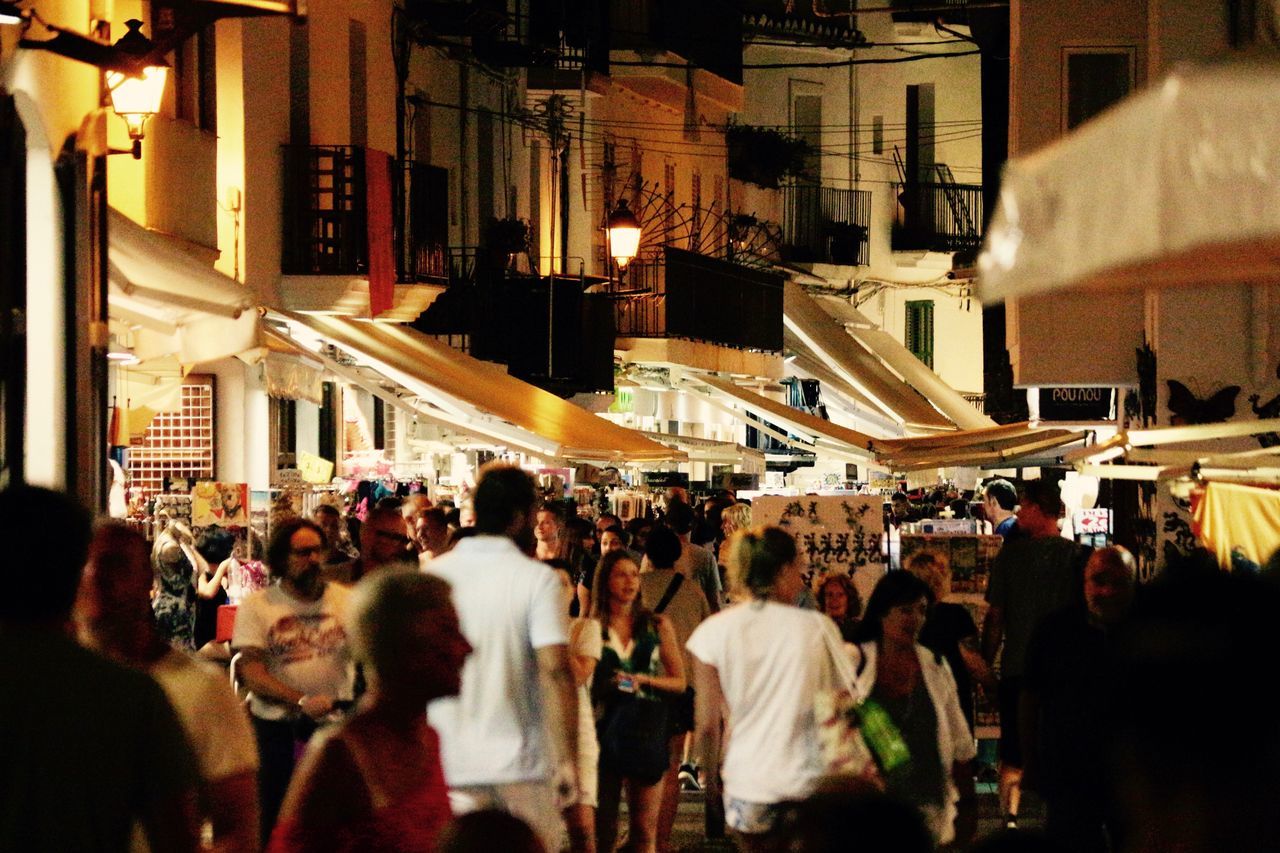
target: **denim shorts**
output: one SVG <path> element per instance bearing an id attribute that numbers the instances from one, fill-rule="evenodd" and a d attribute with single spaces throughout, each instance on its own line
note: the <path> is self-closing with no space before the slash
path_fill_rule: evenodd
<path id="1" fill-rule="evenodd" d="M 725 807 L 725 820 L 728 827 L 737 832 L 748 834 L 763 834 L 772 832 L 777 828 L 785 810 L 785 804 L 777 803 L 754 803 L 726 796 Z"/>

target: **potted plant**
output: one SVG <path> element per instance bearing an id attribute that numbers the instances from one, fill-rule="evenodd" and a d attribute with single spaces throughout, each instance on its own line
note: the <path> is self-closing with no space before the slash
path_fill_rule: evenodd
<path id="1" fill-rule="evenodd" d="M 517 255 L 528 253 L 531 249 L 531 235 L 529 223 L 524 219 L 510 217 L 501 219 L 491 218 L 485 227 L 481 243 L 493 257 L 500 260 L 503 266 L 509 266 Z"/>
<path id="2" fill-rule="evenodd" d="M 783 180 L 789 178 L 805 178 L 808 159 L 811 153 L 808 143 L 774 129 L 745 125 L 731 125 L 726 131 L 730 177 L 768 189 L 777 189 Z"/>
<path id="3" fill-rule="evenodd" d="M 837 222 L 827 222 L 824 229 L 825 235 L 828 239 L 829 253 L 832 263 L 848 265 L 857 265 L 860 247 L 867 235 L 867 228 L 859 224 L 843 221 Z"/>

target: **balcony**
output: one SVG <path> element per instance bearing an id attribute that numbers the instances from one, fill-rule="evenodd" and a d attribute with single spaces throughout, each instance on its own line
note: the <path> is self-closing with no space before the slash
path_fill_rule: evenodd
<path id="1" fill-rule="evenodd" d="M 967 10 L 970 0 L 892 0 L 889 4 L 892 8 L 891 18 L 894 24 L 931 24 L 941 18 L 949 22 L 964 21 L 963 15 Z"/>
<path id="2" fill-rule="evenodd" d="M 785 39 L 797 43 L 811 43 L 826 47 L 857 47 L 867 41 L 856 26 L 856 16 L 833 14 L 823 11 L 821 4 L 796 4 L 790 0 L 746 0 L 742 5 L 746 35 Z"/>
<path id="3" fill-rule="evenodd" d="M 867 191 L 834 188 L 811 185 L 796 185 L 783 188 L 784 213 L 782 231 L 782 256 L 785 261 L 805 263 L 822 263 L 861 266 L 869 265 L 869 243 L 868 236 L 871 206 L 871 193 Z"/>
<path id="4" fill-rule="evenodd" d="M 390 204 L 393 233 L 388 235 L 396 266 L 397 282 L 392 309 L 378 318 L 405 322 L 414 319 L 436 298 L 448 280 L 447 258 L 444 248 L 446 226 L 438 211 L 437 196 L 446 191 L 447 180 L 441 177 L 442 170 L 420 164 L 392 164 L 392 173 L 386 177 L 391 190 L 380 202 L 370 198 L 365 149 L 354 146 L 284 146 L 284 216 L 281 293 L 286 310 L 315 311 L 351 316 L 369 316 L 369 204 Z"/>
<path id="5" fill-rule="evenodd" d="M 613 389 L 614 314 L 609 296 L 585 292 L 586 279 L 557 276 L 553 279 L 513 272 L 495 263 L 490 253 L 455 249 L 449 253 L 450 285 L 445 293 L 413 323 L 415 329 L 455 345 L 461 342 L 472 357 L 506 365 L 511 375 L 561 395 Z"/>
<path id="6" fill-rule="evenodd" d="M 896 251 L 973 252 L 979 248 L 983 237 L 983 195 L 981 186 L 972 184 L 914 182 L 892 185 L 898 202 L 892 236 L 892 248 Z"/>
<path id="7" fill-rule="evenodd" d="M 782 314 L 783 280 L 780 275 L 665 246 L 662 257 L 651 260 L 636 260 L 628 270 L 629 281 L 636 292 L 620 292 L 614 297 L 617 335 L 623 338 L 678 338 L 751 351 L 775 353 L 782 349 Z"/>

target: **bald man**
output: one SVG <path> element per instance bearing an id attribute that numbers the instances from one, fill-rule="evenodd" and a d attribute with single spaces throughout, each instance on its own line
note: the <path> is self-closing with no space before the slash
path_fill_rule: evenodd
<path id="1" fill-rule="evenodd" d="M 1111 804 L 1107 801 L 1105 756 L 1114 634 L 1131 612 L 1137 588 L 1135 559 L 1124 547 L 1114 546 L 1096 550 L 1085 564 L 1082 602 L 1046 617 L 1033 634 L 1028 653 L 1019 709 L 1024 760 L 1023 785 L 1038 789 L 1046 802 L 1046 832 L 1075 852 L 1107 851 L 1115 846 L 1111 833 Z"/>

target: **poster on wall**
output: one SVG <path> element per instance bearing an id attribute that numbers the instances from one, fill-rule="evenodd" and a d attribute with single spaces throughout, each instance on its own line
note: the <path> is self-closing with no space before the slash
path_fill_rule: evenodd
<path id="1" fill-rule="evenodd" d="M 808 559 L 811 573 L 805 579 L 811 586 L 828 573 L 836 572 L 850 576 L 864 602 L 886 570 L 882 550 L 883 530 L 882 499 L 878 496 L 843 495 L 798 497 L 763 495 L 753 501 L 752 515 L 754 523 L 777 524 L 792 533 Z"/>
<path id="2" fill-rule="evenodd" d="M 197 527 L 210 526 L 245 526 L 248 522 L 248 485 L 243 483 L 225 483 L 206 481 L 198 482 L 192 491 L 192 524 Z"/>
<path id="3" fill-rule="evenodd" d="M 969 595 L 981 596 L 985 593 L 992 563 L 999 551 L 1004 538 L 997 535 L 904 534 L 901 538 L 901 558 L 903 567 L 907 566 L 912 557 L 923 552 L 931 555 L 950 571 L 952 582 L 951 592 L 954 596 Z"/>

